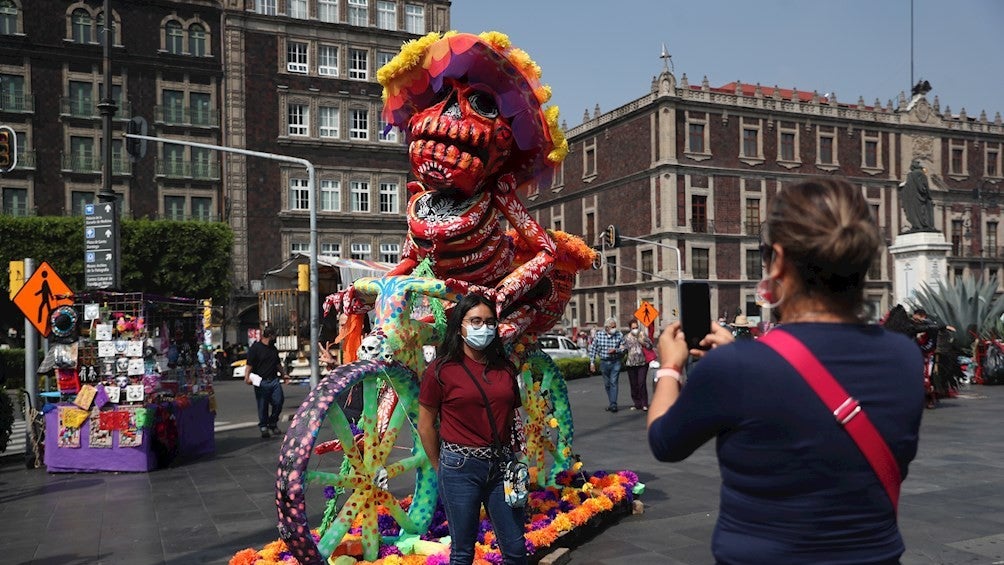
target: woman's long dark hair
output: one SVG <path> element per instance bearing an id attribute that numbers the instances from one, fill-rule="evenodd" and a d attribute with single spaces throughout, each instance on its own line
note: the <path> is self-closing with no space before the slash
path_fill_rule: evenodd
<path id="1" fill-rule="evenodd" d="M 464 339 L 461 333 L 461 328 L 464 318 L 469 311 L 480 304 L 488 307 L 492 313 L 496 313 L 496 305 L 491 299 L 475 294 L 468 294 L 463 297 L 451 310 L 448 316 L 444 339 L 437 352 L 437 365 L 441 366 L 448 362 L 462 362 L 465 355 L 463 347 Z M 496 337 L 485 350 L 488 368 L 501 368 L 512 365 L 507 356 L 502 340 L 498 338 L 496 330 Z"/>

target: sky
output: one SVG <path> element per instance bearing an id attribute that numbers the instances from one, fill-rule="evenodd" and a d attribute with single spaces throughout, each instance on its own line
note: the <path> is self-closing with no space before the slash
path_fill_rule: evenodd
<path id="1" fill-rule="evenodd" d="M 508 34 L 514 45 L 527 51 L 543 70 L 542 81 L 553 88 L 552 104 L 557 104 L 569 128 L 581 123 L 586 108 L 591 114 L 598 103 L 603 114 L 649 93 L 652 77 L 662 72 L 664 62 L 659 58 L 663 43 L 670 54 L 678 82 L 685 72 L 691 84 L 699 84 L 706 75 L 712 88 L 735 81 L 836 94 L 839 102 L 856 103 L 861 95 L 869 106 L 878 98 L 883 106 L 891 98 L 895 107 L 900 90 L 909 95 L 911 83 L 911 0 L 584 0 L 452 0 L 451 28 L 468 33 L 495 30 Z M 1004 0 L 914 0 L 913 77 L 931 83 L 930 102 L 938 95 L 943 113 L 948 105 L 954 115 L 964 107 L 970 118 L 985 110 L 990 121 L 998 111 L 1004 116 Z"/>

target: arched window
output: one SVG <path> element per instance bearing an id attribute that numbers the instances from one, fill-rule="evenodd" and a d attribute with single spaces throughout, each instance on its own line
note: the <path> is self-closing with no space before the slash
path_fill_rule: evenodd
<path id="1" fill-rule="evenodd" d="M 72 42 L 82 44 L 92 42 L 92 19 L 90 14 L 87 10 L 80 8 L 72 12 Z"/>
<path id="2" fill-rule="evenodd" d="M 166 51 L 173 54 L 183 54 L 184 34 L 180 23 L 172 20 L 166 23 L 165 27 L 166 29 Z"/>
<path id="3" fill-rule="evenodd" d="M 0 0 L 0 34 L 5 35 L 12 35 L 18 33 L 18 11 L 17 7 L 12 0 Z"/>
<path id="4" fill-rule="evenodd" d="M 200 24 L 192 24 L 189 28 L 189 55 L 201 57 L 206 56 L 206 32 L 204 27 Z"/>

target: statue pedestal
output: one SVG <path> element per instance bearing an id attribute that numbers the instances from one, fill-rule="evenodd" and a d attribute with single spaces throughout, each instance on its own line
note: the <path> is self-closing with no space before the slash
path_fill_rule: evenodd
<path id="1" fill-rule="evenodd" d="M 887 248 L 894 259 L 895 276 L 894 281 L 894 303 L 904 304 L 911 299 L 923 283 L 933 287 L 946 281 L 946 256 L 952 245 L 946 242 L 943 234 L 939 232 L 915 232 L 897 235 L 894 244 Z"/>

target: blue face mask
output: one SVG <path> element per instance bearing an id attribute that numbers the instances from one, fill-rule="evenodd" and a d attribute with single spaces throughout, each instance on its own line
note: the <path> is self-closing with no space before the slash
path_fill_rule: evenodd
<path id="1" fill-rule="evenodd" d="M 466 326 L 467 334 L 464 339 L 467 344 L 474 349 L 480 351 L 486 349 L 495 338 L 495 328 L 484 325 L 479 328 L 474 328 L 469 325 Z"/>

